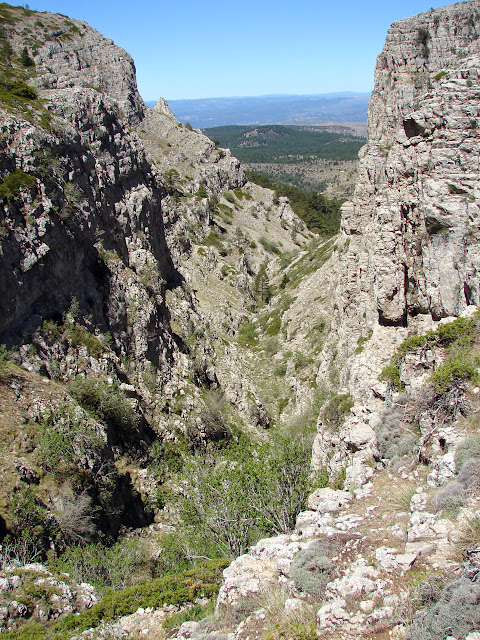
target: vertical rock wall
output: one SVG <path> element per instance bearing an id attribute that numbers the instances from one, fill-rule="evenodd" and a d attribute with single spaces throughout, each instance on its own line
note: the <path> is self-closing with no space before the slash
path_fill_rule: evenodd
<path id="1" fill-rule="evenodd" d="M 353 201 L 344 205 L 342 227 L 334 259 L 338 272 L 332 326 L 317 379 L 320 384 L 335 367 L 342 390 L 351 393 L 356 402 L 341 434 L 331 434 L 321 422 L 313 461 L 339 466 L 366 456 L 362 451 L 371 449 L 375 442 L 374 426 L 381 410 L 385 388 L 378 380 L 382 368 L 389 362 L 396 346 L 411 333 L 423 333 L 441 319 L 462 314 L 470 306 L 480 304 L 480 193 L 479 189 L 480 121 L 480 3 L 476 0 L 433 10 L 393 24 L 388 33 L 384 48 L 377 60 L 374 91 L 369 105 L 368 144 L 361 150 L 359 173 Z"/>

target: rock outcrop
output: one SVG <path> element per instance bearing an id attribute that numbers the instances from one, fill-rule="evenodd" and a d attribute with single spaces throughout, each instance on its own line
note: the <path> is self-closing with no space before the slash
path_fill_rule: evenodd
<path id="1" fill-rule="evenodd" d="M 343 305 L 348 317 L 349 300 L 364 291 L 374 304 L 362 310 L 371 315 L 378 313 L 378 324 L 403 326 L 417 314 L 430 314 L 434 320 L 457 315 L 480 300 L 478 276 L 479 254 L 475 240 L 479 222 L 477 185 L 478 165 L 476 161 L 479 77 L 478 72 L 479 3 L 466 2 L 431 11 L 393 25 L 389 31 L 384 49 L 377 61 L 374 90 L 369 107 L 368 142 L 361 155 L 361 167 L 353 204 L 344 209 L 343 231 L 351 240 L 350 253 L 356 253 L 358 292 L 354 291 Z"/>
<path id="2" fill-rule="evenodd" d="M 377 379 L 398 345 L 410 334 L 423 333 L 435 327 L 440 319 L 458 316 L 480 301 L 479 279 L 480 255 L 476 240 L 480 224 L 477 152 L 480 144 L 477 131 L 479 78 L 477 74 L 478 60 L 479 2 L 465 2 L 430 11 L 393 24 L 388 33 L 384 49 L 378 58 L 375 73 L 375 86 L 369 107 L 368 142 L 360 154 L 359 174 L 353 202 L 344 204 L 338 250 L 332 259 L 337 274 L 332 330 L 323 353 L 317 381 L 326 379 L 333 362 L 339 372 L 340 384 L 358 400 L 346 429 L 352 429 L 352 421 L 365 431 L 374 426 L 386 389 Z M 325 461 L 331 451 L 328 443 L 333 436 L 322 428 L 314 458 Z M 333 456 L 338 462 L 348 447 L 343 437 L 342 454 Z"/>

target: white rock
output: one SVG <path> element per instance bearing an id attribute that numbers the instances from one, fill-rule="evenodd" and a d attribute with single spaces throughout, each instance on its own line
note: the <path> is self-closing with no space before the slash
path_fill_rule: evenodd
<path id="1" fill-rule="evenodd" d="M 369 466 L 365 464 L 359 463 L 355 464 L 347 467 L 345 481 L 344 486 L 346 490 L 350 490 L 356 488 L 361 487 L 373 476 L 374 470 Z"/>
<path id="2" fill-rule="evenodd" d="M 367 614 L 372 612 L 374 608 L 374 601 L 372 600 L 364 600 L 359 603 L 359 606 L 362 611 Z"/>
<path id="3" fill-rule="evenodd" d="M 329 488 L 322 488 L 317 490 L 309 496 L 307 505 L 310 509 L 319 513 L 328 513 L 337 511 L 348 502 L 352 499 L 351 494 L 345 491 L 334 490 Z"/>
<path id="4" fill-rule="evenodd" d="M 284 607 L 285 613 L 288 615 L 292 614 L 293 612 L 301 610 L 303 608 L 304 604 L 302 600 L 295 598 L 288 598 L 285 602 Z"/>

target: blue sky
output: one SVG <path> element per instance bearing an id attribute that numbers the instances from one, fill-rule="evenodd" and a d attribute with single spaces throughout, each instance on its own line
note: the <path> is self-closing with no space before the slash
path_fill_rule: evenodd
<path id="1" fill-rule="evenodd" d="M 372 90 L 375 61 L 383 46 L 387 30 L 393 21 L 447 4 L 430 0 L 254 0 L 231 2 L 227 0 L 180 1 L 163 0 L 30 0 L 29 8 L 41 11 L 59 12 L 85 21 L 126 49 L 135 60 L 140 93 L 145 100 L 196 98 L 277 94 L 314 94 L 349 90 L 365 92 Z"/>

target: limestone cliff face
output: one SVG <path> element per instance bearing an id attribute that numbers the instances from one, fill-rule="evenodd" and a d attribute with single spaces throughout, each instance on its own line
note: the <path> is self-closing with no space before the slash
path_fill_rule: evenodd
<path id="1" fill-rule="evenodd" d="M 334 263 L 338 272 L 332 321 L 332 331 L 323 354 L 317 381 L 325 380 L 333 364 L 338 371 L 340 383 L 357 401 L 342 435 L 330 433 L 321 423 L 314 459 L 326 462 L 334 444 L 335 455 L 329 460 L 344 464 L 346 451 L 350 462 L 363 455 L 357 450 L 372 447 L 375 439 L 373 430 L 386 388 L 377 379 L 399 343 L 412 333 L 424 333 L 442 318 L 459 315 L 480 302 L 480 252 L 478 242 L 480 219 L 478 181 L 480 140 L 477 127 L 479 120 L 479 64 L 480 2 L 471 1 L 433 10 L 393 24 L 388 33 L 385 46 L 377 61 L 374 90 L 369 107 L 368 142 L 360 153 L 359 175 L 353 201 L 344 205 L 341 233 L 337 243 L 338 250 L 326 270 Z"/>
<path id="2" fill-rule="evenodd" d="M 137 136 L 129 131 L 128 125 L 143 115 L 143 105 L 136 89 L 132 59 L 92 29 L 49 14 L 42 14 L 43 29 L 49 36 L 36 50 L 33 83 L 42 88 L 40 94 L 52 118 L 47 125 L 19 110 L 12 112 L 2 110 L 0 120 L 2 136 L 2 177 L 7 177 L 16 169 L 36 178 L 2 203 L 1 288 L 5 293 L 0 304 L 0 332 L 2 341 L 11 344 L 29 343 L 45 320 L 60 322 L 74 298 L 88 330 L 98 336 L 110 332 L 117 355 L 159 366 L 174 349 L 172 338 L 168 334 L 164 301 L 164 281 L 173 282 L 176 277 L 166 244 L 161 213 L 162 186 L 158 183 Z M 46 342 L 39 337 L 39 346 L 46 359 L 40 358 L 40 368 L 55 358 L 64 361 L 66 353 L 54 354 Z M 10 29 L 9 40 L 15 54 L 22 43 L 23 21 Z M 61 372 L 68 378 L 79 369 Z M 103 62 L 97 66 L 92 61 L 97 57 Z M 90 88 L 95 82 L 103 87 Z M 72 66 L 72 56 L 79 62 Z"/>
<path id="3" fill-rule="evenodd" d="M 188 398 L 174 427 L 185 431 L 191 419 L 203 430 L 198 414 L 203 388 L 220 384 L 234 398 L 240 397 L 246 423 L 261 421 L 264 411 L 255 389 L 245 377 L 235 354 L 218 363 L 219 378 L 214 367 L 224 330 L 233 338 L 254 300 L 253 284 L 260 263 L 273 259 L 258 241 L 266 232 L 286 250 L 296 249 L 312 237 L 285 201 L 274 202 L 273 193 L 247 183 L 238 161 L 199 132 L 179 123 L 161 98 L 154 110 L 146 108 L 137 90 L 134 65 L 129 55 L 86 24 L 63 16 L 6 6 L 1 12 L 5 22 L 0 41 L 6 53 L 6 65 L 0 71 L 36 88 L 38 95 L 0 106 L 0 175 L 6 194 L 0 201 L 0 289 L 6 292 L 0 301 L 0 343 L 18 347 L 18 360 L 29 369 L 65 381 L 91 372 L 109 376 L 131 386 L 129 393 L 150 405 L 158 429 L 169 422 L 169 412 L 180 392 Z M 76 322 L 74 345 L 67 334 L 65 319 Z M 22 65 L 21 58 L 25 45 L 35 64 Z M 15 174 L 21 181 L 8 195 L 6 186 Z"/>
<path id="4" fill-rule="evenodd" d="M 343 232 L 352 239 L 351 251 L 356 254 L 358 291 L 367 291 L 374 307 L 366 311 L 378 313 L 378 323 L 386 325 L 406 325 L 410 316 L 429 314 L 435 319 L 459 314 L 469 305 L 480 302 L 478 271 L 480 256 L 476 239 L 479 224 L 478 189 L 478 157 L 479 139 L 477 130 L 479 85 L 478 65 L 479 57 L 480 3 L 465 2 L 428 12 L 394 24 L 389 31 L 384 49 L 378 58 L 375 74 L 375 87 L 369 107 L 369 139 L 361 154 L 361 166 L 353 203 L 344 210 Z"/>

